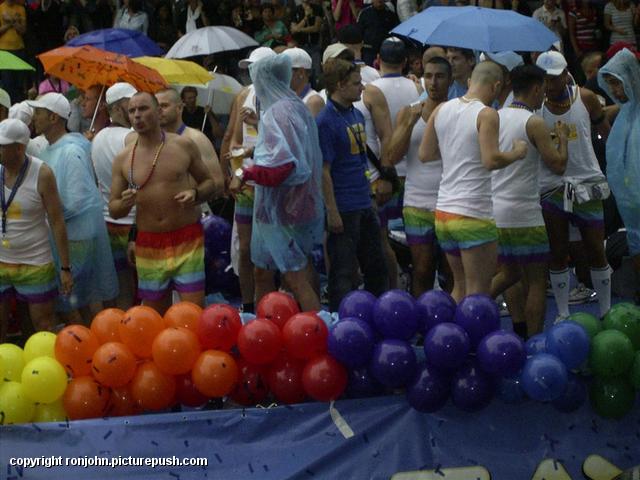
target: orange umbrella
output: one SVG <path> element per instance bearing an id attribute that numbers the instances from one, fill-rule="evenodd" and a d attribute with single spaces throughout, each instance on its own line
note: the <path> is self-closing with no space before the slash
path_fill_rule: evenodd
<path id="1" fill-rule="evenodd" d="M 85 90 L 94 85 L 110 86 L 118 82 L 127 82 L 133 85 L 138 91 L 155 92 L 168 87 L 167 83 L 157 71 L 135 62 L 124 55 L 106 51 L 86 45 L 78 47 L 60 47 L 38 55 L 46 73 L 65 80 L 81 89 Z"/>

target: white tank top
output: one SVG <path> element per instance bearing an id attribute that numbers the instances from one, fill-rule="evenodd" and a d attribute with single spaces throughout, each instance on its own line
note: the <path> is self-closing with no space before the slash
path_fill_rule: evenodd
<path id="1" fill-rule="evenodd" d="M 420 144 L 422 140 L 426 126 L 426 122 L 420 117 L 414 127 L 410 139 L 409 148 L 406 155 L 407 164 L 406 179 L 404 195 L 404 205 L 429 210 L 435 210 L 442 171 L 442 160 L 437 160 L 424 163 L 420 161 L 418 153 Z"/>
<path id="2" fill-rule="evenodd" d="M 303 103 L 306 105 L 307 101 L 314 96 L 320 96 L 320 98 L 322 98 L 318 92 L 313 89 L 309 89 L 309 90 L 302 99 Z"/>
<path id="3" fill-rule="evenodd" d="M 435 120 L 435 128 L 442 157 L 443 171 L 437 202 L 437 209 L 447 212 L 477 218 L 493 218 L 491 194 L 491 172 L 482 165 L 478 136 L 477 121 L 478 115 L 486 106 L 477 99 L 467 103 L 459 98 L 455 98 L 445 103 L 439 110 Z"/>
<path id="4" fill-rule="evenodd" d="M 9 244 L 8 249 L 0 244 L 0 262 L 16 264 L 43 265 L 53 261 L 49 239 L 49 229 L 46 218 L 46 211 L 41 197 L 38 191 L 38 182 L 39 172 L 43 162 L 37 158 L 28 156 L 30 163 L 25 178 L 16 193 L 7 213 L 7 225 L 5 238 Z M 7 202 L 12 189 L 5 187 L 5 198 Z M 0 171 L 5 167 L 0 166 Z"/>
<path id="5" fill-rule="evenodd" d="M 372 119 L 372 115 L 364 103 L 362 99 L 352 105 L 363 114 L 365 121 L 366 144 L 372 151 L 379 160 L 380 158 L 380 152 L 381 148 L 378 136 Z M 367 159 L 368 165 L 369 177 L 369 181 L 373 182 L 378 179 L 380 175 L 378 171 L 371 162 Z"/>
<path id="6" fill-rule="evenodd" d="M 506 167 L 492 172 L 493 210 L 497 227 L 504 228 L 531 227 L 544 225 L 540 204 L 538 181 L 538 174 L 540 162 L 540 156 L 538 151 L 530 141 L 526 131 L 526 124 L 533 114 L 525 109 L 504 107 L 499 112 L 500 122 L 499 147 L 500 151 L 510 151 L 513 145 L 513 141 L 517 139 L 525 141 L 528 147 L 527 153 L 524 159 L 518 160 Z"/>
<path id="7" fill-rule="evenodd" d="M 388 75 L 370 83 L 381 90 L 387 101 L 391 119 L 392 129 L 395 128 L 395 122 L 398 112 L 404 107 L 409 105 L 419 98 L 418 89 L 413 81 L 405 77 L 398 75 Z M 406 158 L 396 164 L 396 169 L 398 176 L 405 177 L 407 173 Z"/>
<path id="8" fill-rule="evenodd" d="M 542 115 L 548 127 L 552 130 L 558 120 L 568 125 L 570 131 L 568 138 L 568 160 L 564 176 L 560 176 L 553 173 L 541 162 L 540 173 L 540 192 L 543 193 L 563 185 L 563 178 L 571 177 L 579 181 L 590 180 L 601 180 L 605 178 L 599 166 L 591 141 L 591 122 L 590 115 L 581 99 L 579 87 L 573 87 L 570 98 L 575 98 L 572 103 L 570 109 L 562 115 L 555 115 L 543 106 Z"/>

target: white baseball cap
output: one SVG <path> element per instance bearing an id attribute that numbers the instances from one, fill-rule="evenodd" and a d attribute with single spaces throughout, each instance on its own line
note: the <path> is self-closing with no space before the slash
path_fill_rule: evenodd
<path id="1" fill-rule="evenodd" d="M 322 60 L 323 65 L 329 59 L 338 57 L 342 52 L 349 49 L 346 44 L 340 43 L 336 43 L 328 45 L 323 53 Z"/>
<path id="2" fill-rule="evenodd" d="M 111 105 L 119 101 L 119 100 L 127 98 L 128 99 L 137 93 L 137 89 L 130 84 L 125 82 L 118 82 L 113 85 L 107 89 L 105 94 L 105 98 L 107 105 Z"/>
<path id="3" fill-rule="evenodd" d="M 25 145 L 29 144 L 30 136 L 30 131 L 26 124 L 17 119 L 6 119 L 0 123 L 0 145 L 8 145 L 18 143 Z"/>
<path id="4" fill-rule="evenodd" d="M 480 57 L 480 61 L 490 60 L 494 62 L 503 66 L 510 72 L 516 67 L 519 66 L 524 65 L 524 61 L 522 57 L 518 54 L 512 51 L 503 51 L 505 52 L 489 53 L 490 52 L 481 53 Z"/>
<path id="5" fill-rule="evenodd" d="M 251 52 L 248 58 L 240 60 L 238 64 L 239 68 L 246 69 L 250 66 L 249 65 L 262 59 L 271 57 L 276 55 L 275 51 L 270 48 L 266 47 L 258 47 Z"/>
<path id="6" fill-rule="evenodd" d="M 291 59 L 292 64 L 292 68 L 302 68 L 308 70 L 312 70 L 312 59 L 308 53 L 304 50 L 300 48 L 296 47 L 294 48 L 290 48 L 281 53 L 287 56 Z"/>
<path id="7" fill-rule="evenodd" d="M 58 115 L 62 118 L 66 120 L 70 117 L 71 108 L 69 102 L 63 94 L 51 92 L 43 95 L 34 101 L 27 101 L 28 105 L 34 108 L 41 108 L 46 109 Z"/>
<path id="8" fill-rule="evenodd" d="M 9 94 L 4 89 L 0 88 L 0 105 L 6 107 L 8 110 L 11 106 L 11 100 Z"/>
<path id="9" fill-rule="evenodd" d="M 546 75 L 555 76 L 561 75 L 566 68 L 567 64 L 566 60 L 563 55 L 559 52 L 555 51 L 548 51 L 541 54 L 536 61 L 536 65 L 546 71 Z"/>
<path id="10" fill-rule="evenodd" d="M 28 125 L 30 124 L 34 113 L 32 108 L 25 101 L 15 104 L 9 109 L 8 118 L 13 119 L 17 119 Z"/>

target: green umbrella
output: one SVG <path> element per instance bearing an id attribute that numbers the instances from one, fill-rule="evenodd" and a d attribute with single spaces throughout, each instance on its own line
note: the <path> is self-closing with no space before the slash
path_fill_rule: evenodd
<path id="1" fill-rule="evenodd" d="M 35 68 L 28 63 L 24 61 L 17 56 L 13 54 L 8 51 L 4 51 L 0 50 L 0 70 L 35 70 Z"/>

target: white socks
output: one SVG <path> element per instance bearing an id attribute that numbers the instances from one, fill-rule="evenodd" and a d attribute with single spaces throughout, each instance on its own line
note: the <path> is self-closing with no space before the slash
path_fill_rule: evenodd
<path id="1" fill-rule="evenodd" d="M 560 271 L 549 270 L 551 284 L 558 310 L 560 316 L 566 317 L 570 316 L 568 300 L 569 302 L 570 280 L 569 269 L 567 268 Z"/>
<path id="2" fill-rule="evenodd" d="M 611 306 L 611 271 L 609 265 L 602 268 L 592 268 L 590 272 L 594 290 L 596 291 L 600 309 L 600 317 L 603 317 L 609 310 Z"/>

